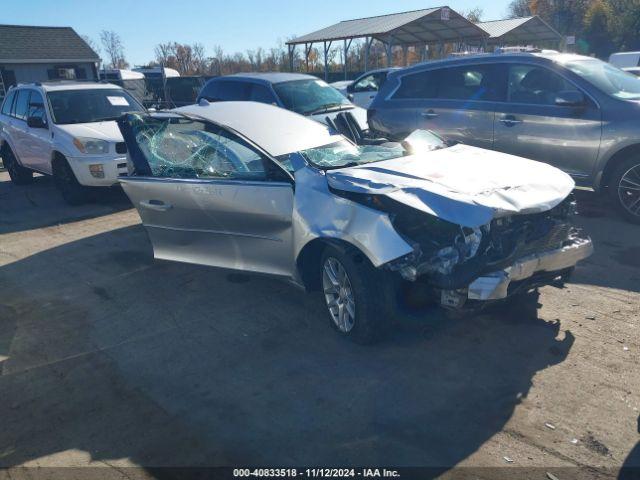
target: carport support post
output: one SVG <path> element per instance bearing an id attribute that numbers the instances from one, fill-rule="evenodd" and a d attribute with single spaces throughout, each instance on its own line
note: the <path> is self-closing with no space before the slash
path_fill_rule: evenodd
<path id="1" fill-rule="evenodd" d="M 328 46 L 326 41 L 323 42 L 324 63 L 324 77 L 325 81 L 328 81 L 328 72 L 329 74 L 328 67 L 328 51 L 331 45 L 330 41 Z"/>
<path id="2" fill-rule="evenodd" d="M 392 67 L 393 63 L 392 53 L 394 52 L 392 50 L 393 46 L 392 41 L 390 38 L 389 40 L 385 45 L 387 60 L 387 65 L 388 67 Z"/>
<path id="3" fill-rule="evenodd" d="M 406 45 L 402 45 L 403 57 L 403 66 L 405 66 L 406 68 L 408 61 L 408 46 Z"/>
<path id="4" fill-rule="evenodd" d="M 348 53 L 352 40 L 351 38 L 347 43 L 347 39 L 344 39 L 344 80 L 347 80 L 348 74 Z"/>
<path id="5" fill-rule="evenodd" d="M 369 37 L 365 37 L 365 42 L 364 63 L 364 72 L 368 71 L 370 48 L 372 44 L 373 40 L 373 38 L 369 39 Z"/>
<path id="6" fill-rule="evenodd" d="M 290 44 L 288 45 L 289 55 L 289 63 L 290 71 L 293 72 L 294 70 L 294 60 L 293 55 L 294 57 L 295 44 Z"/>

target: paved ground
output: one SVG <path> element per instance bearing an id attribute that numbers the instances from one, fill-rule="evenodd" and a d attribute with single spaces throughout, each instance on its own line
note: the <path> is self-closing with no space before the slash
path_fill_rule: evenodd
<path id="1" fill-rule="evenodd" d="M 329 328 L 319 297 L 306 295 L 280 281 L 230 275 L 211 269 L 154 261 L 145 232 L 123 194 L 116 191 L 97 204 L 74 208 L 65 206 L 47 178 L 40 178 L 30 187 L 15 188 L 0 172 L 0 466 L 39 465 L 150 466 L 256 464 L 491 466 L 591 467 L 589 476 L 608 475 L 623 463 L 640 465 L 638 422 L 640 403 L 640 227 L 625 224 L 590 195 L 581 195 L 582 223 L 595 239 L 597 253 L 577 269 L 574 281 L 566 290 L 542 289 L 539 308 L 492 312 L 466 320 L 446 320 L 437 314 L 422 322 L 408 322 L 391 339 L 375 347 L 359 347 L 341 340 Z"/>

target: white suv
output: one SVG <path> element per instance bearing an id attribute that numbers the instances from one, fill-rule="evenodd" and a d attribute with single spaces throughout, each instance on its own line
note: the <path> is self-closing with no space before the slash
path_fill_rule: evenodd
<path id="1" fill-rule="evenodd" d="M 34 172 L 51 175 L 66 201 L 71 204 L 80 204 L 87 200 L 89 187 L 107 187 L 116 184 L 118 175 L 127 173 L 126 146 L 115 120 L 125 112 L 144 111 L 144 107 L 122 88 L 111 84 L 71 82 L 67 83 L 23 84 L 9 90 L 0 110 L 0 154 L 14 184 L 26 184 L 32 181 Z"/>

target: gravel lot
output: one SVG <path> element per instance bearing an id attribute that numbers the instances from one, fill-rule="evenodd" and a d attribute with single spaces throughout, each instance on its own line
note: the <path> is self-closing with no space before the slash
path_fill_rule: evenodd
<path id="1" fill-rule="evenodd" d="M 580 222 L 595 240 L 596 254 L 578 267 L 572 284 L 562 290 L 550 287 L 541 290 L 539 310 L 526 305 L 453 321 L 433 312 L 422 320 L 408 319 L 397 333 L 378 346 L 360 347 L 341 340 L 330 328 L 319 295 L 307 295 L 288 285 L 268 278 L 233 275 L 207 268 L 156 261 L 139 218 L 122 192 L 115 190 L 96 203 L 81 207 L 66 207 L 48 178 L 38 177 L 31 187 L 13 187 L 4 171 L 0 177 L 0 466 L 107 466 L 119 470 L 124 466 L 253 465 L 407 465 L 495 467 L 581 467 L 582 478 L 615 477 L 621 464 L 640 466 L 639 430 L 640 386 L 640 226 L 625 224 L 588 192 L 579 194 Z"/>

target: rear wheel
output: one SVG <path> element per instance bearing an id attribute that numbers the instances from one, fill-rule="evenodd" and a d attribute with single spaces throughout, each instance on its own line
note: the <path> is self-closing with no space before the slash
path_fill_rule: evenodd
<path id="1" fill-rule="evenodd" d="M 87 202 L 89 197 L 88 192 L 88 188 L 81 185 L 78 181 L 73 171 L 69 165 L 66 159 L 58 158 L 53 163 L 53 172 L 54 182 L 66 202 L 71 205 L 79 205 Z"/>
<path id="2" fill-rule="evenodd" d="M 364 344 L 372 343 L 379 339 L 391 324 L 384 301 L 385 296 L 384 287 L 386 283 L 380 272 L 373 267 L 366 257 L 356 250 L 347 248 L 345 250 L 331 246 L 324 251 L 321 262 L 321 279 L 324 296 L 331 324 L 341 335 L 357 343 Z"/>
<path id="3" fill-rule="evenodd" d="M 26 168 L 20 165 L 17 160 L 10 147 L 6 143 L 2 150 L 2 157 L 4 165 L 8 172 L 12 182 L 17 185 L 25 185 L 33 182 L 33 171 Z"/>
<path id="4" fill-rule="evenodd" d="M 619 211 L 628 221 L 640 224 L 640 155 L 637 155 L 620 163 L 615 169 L 612 175 L 608 188 L 611 198 Z"/>

